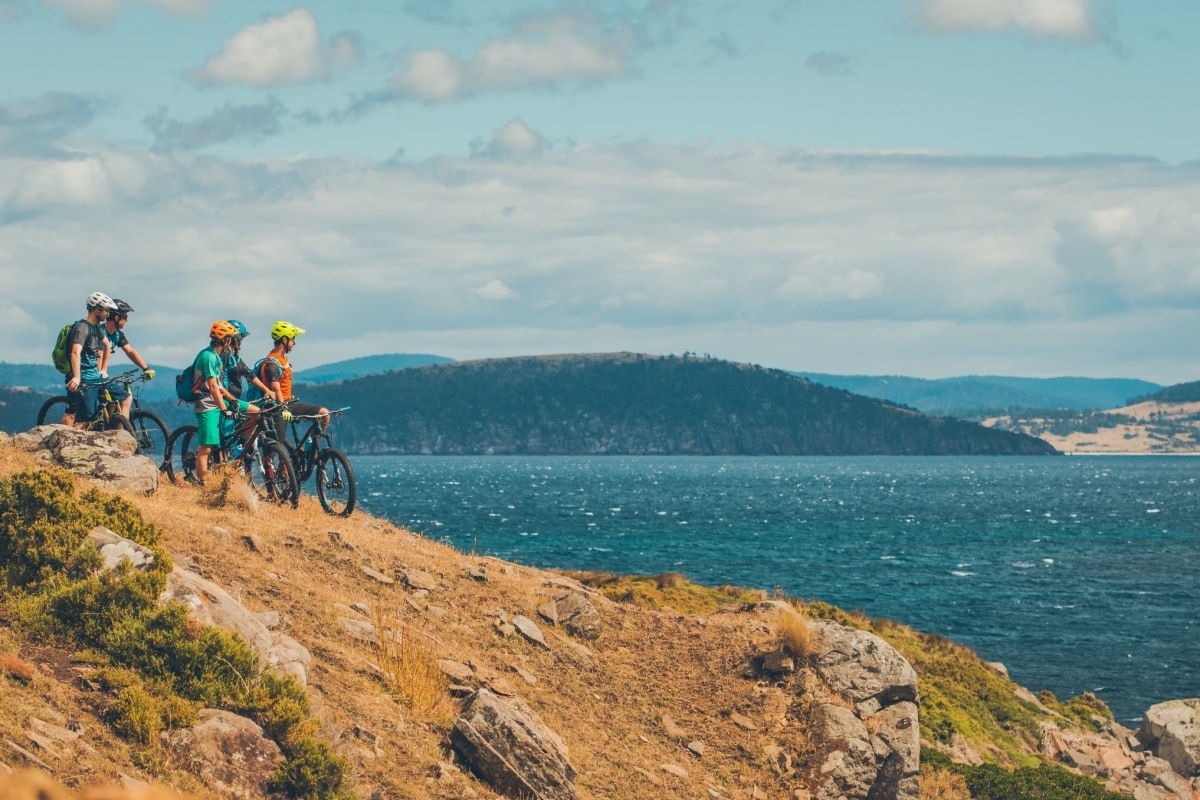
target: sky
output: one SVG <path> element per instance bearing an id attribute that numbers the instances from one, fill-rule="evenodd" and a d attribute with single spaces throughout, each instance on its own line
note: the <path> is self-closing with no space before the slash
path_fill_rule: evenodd
<path id="1" fill-rule="evenodd" d="M 1193 0 L 516 0 L 318 0 L 0 0 L 0 307 L 8 324 L 0 361 L 46 364 L 58 327 L 83 315 L 86 295 L 101 290 L 136 308 L 125 332 L 146 359 L 182 367 L 205 345 L 212 320 L 238 318 L 252 330 L 245 353 L 267 352 L 271 323 L 284 318 L 306 329 L 292 357 L 297 369 L 377 353 L 426 353 L 461 359 L 578 352 L 696 353 L 790 370 L 935 378 L 965 375 L 1129 377 L 1169 384 L 1200 379 L 1196 340 L 1200 290 L 1200 5 Z"/>

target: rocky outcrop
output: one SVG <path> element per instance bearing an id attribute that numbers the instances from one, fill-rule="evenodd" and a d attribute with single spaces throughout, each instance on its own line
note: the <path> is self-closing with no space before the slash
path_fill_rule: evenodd
<path id="1" fill-rule="evenodd" d="M 575 770 L 569 760 L 566 746 L 558 735 L 546 726 L 517 697 L 503 699 L 487 689 L 479 689 L 468 700 L 451 733 L 451 741 L 456 751 L 477 775 L 499 792 L 511 797 L 530 797 L 539 800 L 575 800 Z"/>
<path id="2" fill-rule="evenodd" d="M 818 701 L 814 708 L 812 722 L 817 751 L 817 775 L 816 800 L 839 800 L 845 798 L 868 800 L 915 800 L 919 795 L 919 742 L 917 678 L 915 670 L 894 648 L 872 633 L 845 627 L 828 619 L 811 622 L 814 655 L 811 661 L 815 673 L 835 697 L 829 701 Z"/>
<path id="3" fill-rule="evenodd" d="M 556 626 L 562 626 L 572 635 L 583 639 L 594 640 L 600 636 L 602 628 L 600 615 L 596 608 L 584 595 L 574 591 L 563 591 L 556 594 L 538 609 L 539 616 Z"/>
<path id="4" fill-rule="evenodd" d="M 204 708 L 199 712 L 197 724 L 189 728 L 172 731 L 165 737 L 169 747 L 182 764 L 211 788 L 227 797 L 251 800 L 267 795 L 267 784 L 274 770 L 284 759 L 279 747 L 264 735 L 262 729 L 252 721 L 226 711 Z"/>
<path id="5" fill-rule="evenodd" d="M 1051 722 L 1042 724 L 1041 753 L 1047 760 L 1059 763 L 1085 775 L 1104 781 L 1106 790 L 1136 797 L 1140 800 L 1191 800 L 1200 795 L 1200 777 L 1189 777 L 1179 772 L 1155 748 L 1161 740 L 1151 740 L 1144 722 L 1143 730 L 1137 733 L 1114 722 L 1097 718 L 1100 730 L 1094 733 L 1062 728 Z M 1181 700 L 1159 705 L 1169 706 Z"/>
<path id="6" fill-rule="evenodd" d="M 236 633 L 244 639 L 262 662 L 281 673 L 295 676 L 302 687 L 307 684 L 307 672 L 312 657 L 305 647 L 290 637 L 268 628 L 260 616 L 251 612 L 220 586 L 196 574 L 176 566 L 169 575 L 161 601 L 179 601 L 187 606 L 191 617 L 199 622 Z"/>
<path id="7" fill-rule="evenodd" d="M 146 457 L 136 455 L 137 443 L 128 432 L 120 430 L 100 431 L 84 431 L 60 425 L 43 425 L 12 437 L 12 443 L 20 449 L 35 453 L 47 463 L 63 467 L 96 483 L 110 488 L 149 494 L 158 488 L 159 466 Z"/>
<path id="8" fill-rule="evenodd" d="M 1169 701 L 1155 705 L 1145 712 L 1142 725 L 1137 735 L 1141 743 L 1158 757 L 1168 762 L 1176 773 L 1188 778 L 1200 778 L 1200 697 Z"/>

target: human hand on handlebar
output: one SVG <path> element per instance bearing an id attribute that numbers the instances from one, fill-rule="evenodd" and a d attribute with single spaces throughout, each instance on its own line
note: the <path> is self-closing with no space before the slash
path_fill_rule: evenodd
<path id="1" fill-rule="evenodd" d="M 144 379 L 147 380 L 153 380 L 156 374 L 155 370 L 151 368 L 148 368 L 143 371 Z"/>

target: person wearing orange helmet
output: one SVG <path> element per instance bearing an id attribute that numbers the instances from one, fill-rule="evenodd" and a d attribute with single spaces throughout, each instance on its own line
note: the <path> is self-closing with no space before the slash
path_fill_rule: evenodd
<path id="1" fill-rule="evenodd" d="M 225 320 L 217 320 L 209 327 L 210 345 L 199 353 L 193 363 L 193 371 L 197 382 L 194 393 L 201 396 L 194 403 L 198 431 L 195 473 L 197 482 L 203 486 L 207 475 L 209 455 L 213 448 L 220 446 L 220 423 L 222 418 L 232 419 L 237 411 L 255 413 L 259 411 L 257 407 L 245 401 L 235 398 L 228 390 L 225 379 L 224 354 L 233 338 L 239 335 L 239 329 Z"/>

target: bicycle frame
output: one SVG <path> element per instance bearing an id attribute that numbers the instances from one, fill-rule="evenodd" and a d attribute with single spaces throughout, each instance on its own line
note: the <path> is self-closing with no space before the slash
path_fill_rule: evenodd
<path id="1" fill-rule="evenodd" d="M 112 397 L 110 389 L 113 385 L 122 384 L 127 388 L 137 381 L 145 380 L 144 375 L 138 370 L 131 370 L 114 377 L 106 379 L 94 384 L 80 384 L 78 392 L 93 387 L 98 387 L 98 391 L 95 406 L 92 410 L 92 419 L 87 423 L 86 430 L 106 429 L 113 416 L 120 414 L 120 403 Z M 135 405 L 137 405 L 137 396 L 131 391 Z"/>

